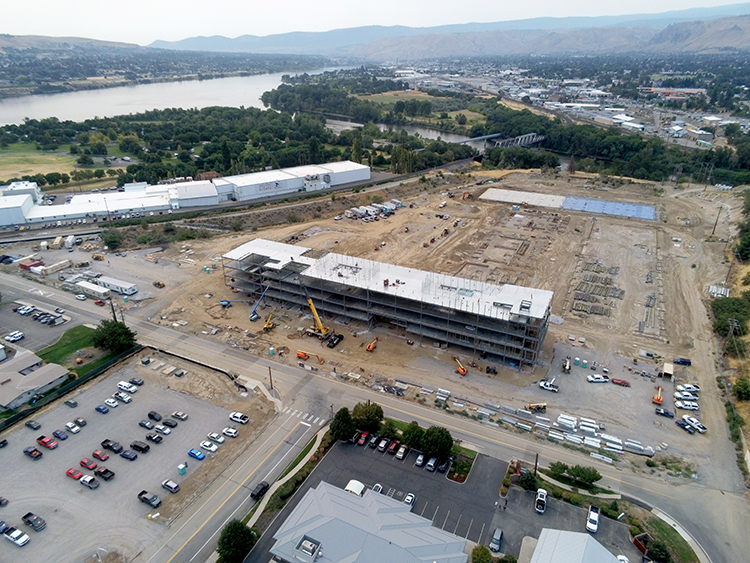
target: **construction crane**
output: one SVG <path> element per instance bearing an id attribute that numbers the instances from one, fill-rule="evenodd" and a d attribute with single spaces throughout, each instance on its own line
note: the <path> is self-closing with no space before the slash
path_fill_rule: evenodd
<path id="1" fill-rule="evenodd" d="M 370 352 L 373 352 L 376 348 L 378 340 L 377 336 L 372 342 L 368 344 L 366 350 Z"/>
<path id="2" fill-rule="evenodd" d="M 657 387 L 657 392 L 652 401 L 653 403 L 658 405 L 662 405 L 663 401 L 662 392 L 662 387 Z"/>
<path id="3" fill-rule="evenodd" d="M 269 315 L 263 327 L 264 332 L 268 332 L 272 330 L 276 325 L 276 323 L 272 323 L 271 320 L 274 313 L 274 311 L 272 311 Z"/>
<path id="4" fill-rule="evenodd" d="M 328 337 L 331 332 L 329 328 L 323 326 L 312 300 L 308 295 L 307 300 L 315 320 L 315 324 L 307 329 L 306 332 L 309 336 L 316 336 L 322 340 Z"/>
<path id="5" fill-rule="evenodd" d="M 466 368 L 462 365 L 458 357 L 453 356 L 452 358 L 458 365 L 457 371 L 460 375 L 464 376 L 468 373 L 467 372 Z"/>
<path id="6" fill-rule="evenodd" d="M 250 315 L 249 320 L 253 322 L 257 321 L 259 318 L 259 316 L 256 311 L 259 305 L 265 294 L 268 290 L 270 287 L 270 283 L 264 290 L 261 295 L 254 307 Z"/>
<path id="7" fill-rule="evenodd" d="M 296 356 L 301 359 L 306 360 L 310 358 L 310 356 L 314 356 L 318 361 L 321 365 L 325 362 L 324 358 L 321 357 L 316 354 L 306 352 L 302 351 L 297 351 Z"/>

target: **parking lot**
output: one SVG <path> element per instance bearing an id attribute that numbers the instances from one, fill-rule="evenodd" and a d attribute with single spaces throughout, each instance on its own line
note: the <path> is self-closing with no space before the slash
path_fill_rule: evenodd
<path id="1" fill-rule="evenodd" d="M 29 561 L 56 561 L 63 552 L 67 561 L 83 560 L 100 547 L 120 550 L 130 559 L 147 544 L 158 541 L 166 529 L 167 518 L 195 497 L 197 481 L 201 487 L 225 466 L 232 453 L 244 448 L 251 438 L 251 428 L 230 422 L 228 410 L 148 381 L 134 393 L 129 404 L 121 403 L 104 415 L 94 409 L 117 390 L 117 382 L 137 375 L 133 369 L 123 368 L 74 396 L 79 406 L 73 408 L 60 404 L 34 419 L 42 425 L 37 432 L 21 424 L 3 435 L 9 443 L 0 453 L 0 471 L 3 476 L 0 495 L 9 499 L 9 504 L 0 510 L 0 519 L 20 527 L 31 536 L 31 542 L 21 549 L 8 542 L 0 543 L 0 560 L 9 561 L 20 556 Z M 152 448 L 132 463 L 109 451 L 110 459 L 101 463 L 117 474 L 111 481 L 101 481 L 97 490 L 89 490 L 64 474 L 68 468 L 79 468 L 87 475 L 93 472 L 79 467 L 79 461 L 101 448 L 100 443 L 105 439 L 116 440 L 127 449 L 133 440 L 145 441 L 146 430 L 137 425 L 152 409 L 166 416 L 179 409 L 190 415 L 158 444 L 147 442 Z M 71 434 L 53 450 L 38 447 L 44 456 L 35 462 L 23 454 L 23 449 L 36 444 L 35 439 L 42 434 L 49 435 L 77 417 L 83 417 L 88 423 L 76 434 Z M 240 435 L 237 439 L 228 438 L 215 454 L 207 453 L 203 462 L 187 456 L 189 448 L 198 448 L 208 432 L 220 432 L 228 425 L 238 426 Z M 47 520 L 47 528 L 38 534 L 19 521 L 28 510 Z M 154 511 L 138 500 L 137 495 L 143 488 L 158 495 L 165 503 Z M 159 485 L 168 478 L 180 484 L 183 490 L 172 496 Z M 188 462 L 187 474 L 179 476 L 177 465 Z"/>
<path id="2" fill-rule="evenodd" d="M 22 316 L 12 310 L 19 306 L 15 303 L 7 303 L 0 307 L 0 335 L 4 336 L 13 331 L 21 331 L 25 334 L 25 338 L 11 345 L 35 351 L 40 350 L 56 342 L 66 330 L 80 323 L 74 320 L 55 326 L 38 322 L 31 316 Z M 46 306 L 41 304 L 29 296 L 20 300 L 26 303 L 37 306 L 38 310 L 49 312 L 54 312 L 55 307 Z M 72 320 L 71 316 L 67 311 L 64 316 Z M 9 343 L 2 341 L 5 345 Z"/>
<path id="3" fill-rule="evenodd" d="M 369 488 L 378 483 L 383 486 L 383 493 L 402 501 L 407 493 L 416 494 L 416 501 L 412 511 L 432 521 L 434 526 L 474 542 L 488 544 L 494 529 L 492 525 L 503 477 L 507 470 L 507 463 L 479 454 L 466 482 L 459 484 L 447 479 L 446 474 L 428 471 L 415 465 L 417 453 L 412 451 L 402 460 L 365 446 L 358 446 L 347 443 L 338 443 L 330 451 L 257 544 L 247 562 L 266 562 L 273 543 L 272 536 L 307 490 L 324 481 L 342 488 L 352 479 L 359 480 Z"/>

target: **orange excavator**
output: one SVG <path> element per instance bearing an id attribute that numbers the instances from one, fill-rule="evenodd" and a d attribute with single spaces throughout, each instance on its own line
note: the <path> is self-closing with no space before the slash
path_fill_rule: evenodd
<path id="1" fill-rule="evenodd" d="M 662 405 L 663 401 L 662 392 L 662 387 L 657 387 L 657 392 L 655 396 L 653 397 L 652 401 L 653 403 L 658 405 Z"/>
<path id="2" fill-rule="evenodd" d="M 312 356 L 316 358 L 321 365 L 325 362 L 324 358 L 321 357 L 316 354 L 304 352 L 305 351 L 297 351 L 296 356 L 297 354 L 297 357 L 303 360 L 307 360 L 308 359 Z"/>
<path id="3" fill-rule="evenodd" d="M 464 376 L 468 373 L 467 372 L 466 368 L 462 365 L 459 359 L 459 358 L 454 356 L 452 358 L 458 365 L 457 371 L 460 375 Z"/>
<path id="4" fill-rule="evenodd" d="M 376 348 L 378 340 L 377 336 L 372 342 L 367 345 L 366 350 L 370 352 L 373 352 Z"/>

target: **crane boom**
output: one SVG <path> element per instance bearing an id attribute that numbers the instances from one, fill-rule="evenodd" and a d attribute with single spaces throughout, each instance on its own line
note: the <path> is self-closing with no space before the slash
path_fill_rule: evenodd
<path id="1" fill-rule="evenodd" d="M 270 287 L 270 283 L 264 290 L 261 295 L 254 307 L 250 315 L 249 320 L 254 322 L 254 321 L 258 320 L 259 316 L 256 311 L 259 305 L 265 294 L 268 290 Z"/>
<path id="2" fill-rule="evenodd" d="M 316 324 L 310 327 L 311 332 L 322 339 L 329 335 L 330 329 L 323 326 L 312 300 L 309 296 L 307 300 L 314 317 Z"/>

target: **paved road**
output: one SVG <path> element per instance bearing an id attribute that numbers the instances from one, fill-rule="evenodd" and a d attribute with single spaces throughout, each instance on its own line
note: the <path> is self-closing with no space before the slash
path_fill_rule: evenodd
<path id="1" fill-rule="evenodd" d="M 743 561 L 750 550 L 750 506 L 742 493 L 710 487 L 679 479 L 672 482 L 654 480 L 647 476 L 633 473 L 623 466 L 611 467 L 570 450 L 538 440 L 528 435 L 509 433 L 477 422 L 411 403 L 407 403 L 394 397 L 287 366 L 276 364 L 265 358 L 257 358 L 215 342 L 206 341 L 132 318 L 129 322 L 138 332 L 140 341 L 174 351 L 200 361 L 267 382 L 268 366 L 274 369 L 274 383 L 285 405 L 301 413 L 325 415 L 333 404 L 334 409 L 368 399 L 379 401 L 388 416 L 407 421 L 416 420 L 425 425 L 439 424 L 448 428 L 455 437 L 475 446 L 481 452 L 499 459 L 519 458 L 533 463 L 537 453 L 543 466 L 555 461 L 596 466 L 603 476 L 602 486 L 633 496 L 661 509 L 682 524 L 703 546 L 714 561 Z M 211 498 L 199 502 L 180 519 L 168 534 L 167 544 L 174 550 L 180 550 L 183 544 L 174 536 L 189 537 L 195 532 L 194 543 L 214 533 L 220 523 L 234 511 L 225 500 L 227 491 L 211 489 L 207 494 Z M 83 314 L 92 319 L 103 318 L 104 311 L 86 302 L 77 303 L 72 295 L 45 288 L 40 296 L 37 284 L 0 273 L 0 284 L 5 298 L 33 291 L 37 299 Z M 285 424 L 283 414 L 258 440 L 266 452 L 283 450 L 290 445 L 281 431 Z M 236 463 L 252 462 L 242 468 L 243 476 L 262 474 L 272 461 L 250 452 Z M 144 561 L 170 561 L 162 555 L 138 559 Z M 196 554 L 186 551 L 177 560 L 188 561 Z M 207 521 L 209 516 L 213 519 L 198 531 L 198 526 Z M 192 542 L 184 547 L 196 550 Z"/>

